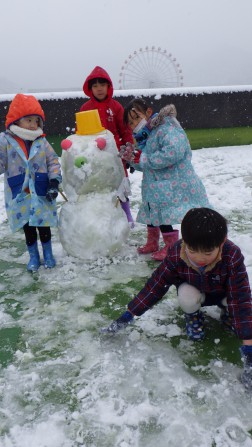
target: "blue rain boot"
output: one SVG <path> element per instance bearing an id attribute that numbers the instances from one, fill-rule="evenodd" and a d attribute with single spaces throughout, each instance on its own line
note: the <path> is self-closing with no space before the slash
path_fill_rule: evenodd
<path id="1" fill-rule="evenodd" d="M 185 313 L 186 329 L 187 334 L 188 338 L 194 341 L 199 341 L 203 339 L 205 335 L 204 330 L 203 324 L 204 320 L 204 317 L 202 312 L 198 310 L 198 311 L 195 312 L 190 314 Z"/>
<path id="2" fill-rule="evenodd" d="M 55 267 L 56 263 L 54 256 L 53 258 L 52 249 L 51 240 L 46 243 L 42 243 L 43 254 L 44 260 L 44 267 L 47 268 L 51 268 Z"/>
<path id="3" fill-rule="evenodd" d="M 40 262 L 40 258 L 39 254 L 37 240 L 33 245 L 29 246 L 27 244 L 27 248 L 30 256 L 30 259 L 27 265 L 27 270 L 31 272 L 36 272 L 39 268 L 41 264 Z"/>

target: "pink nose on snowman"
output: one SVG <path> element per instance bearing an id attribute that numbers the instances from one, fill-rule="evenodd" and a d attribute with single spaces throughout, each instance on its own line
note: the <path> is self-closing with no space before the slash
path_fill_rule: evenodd
<path id="1" fill-rule="evenodd" d="M 67 150 L 72 146 L 72 142 L 70 140 L 66 139 L 65 139 L 61 141 L 61 147 L 63 150 Z"/>
<path id="2" fill-rule="evenodd" d="M 101 150 L 103 150 L 106 146 L 106 139 L 101 137 L 100 137 L 95 140 L 97 144 L 97 147 Z"/>

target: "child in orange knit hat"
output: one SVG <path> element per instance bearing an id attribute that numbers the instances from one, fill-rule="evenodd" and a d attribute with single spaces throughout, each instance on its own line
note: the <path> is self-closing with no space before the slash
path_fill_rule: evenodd
<path id="1" fill-rule="evenodd" d="M 62 179 L 59 161 L 57 155 L 46 139 L 43 133 L 43 126 L 45 119 L 44 112 L 40 104 L 34 96 L 21 94 L 17 94 L 11 103 L 6 118 L 6 131 L 0 134 L 0 174 L 4 173 L 4 189 L 6 210 L 11 230 L 14 232 L 22 228 L 24 232 L 28 251 L 30 258 L 26 269 L 31 272 L 37 271 L 41 264 L 37 240 L 37 230 L 39 235 L 42 246 L 45 268 L 53 268 L 56 263 L 52 251 L 50 226 L 57 226 L 56 198 L 58 194 L 58 186 Z"/>

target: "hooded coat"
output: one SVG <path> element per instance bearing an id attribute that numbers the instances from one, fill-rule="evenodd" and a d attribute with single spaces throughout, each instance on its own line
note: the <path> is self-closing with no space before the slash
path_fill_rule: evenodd
<path id="1" fill-rule="evenodd" d="M 0 174 L 4 173 L 4 183 L 5 205 L 8 218 L 11 230 L 14 232 L 21 228 L 27 223 L 31 226 L 57 226 L 57 212 L 55 199 L 51 204 L 45 197 L 50 179 L 56 179 L 61 183 L 61 171 L 58 156 L 43 135 L 30 142 L 30 148 L 29 155 L 25 150 L 25 141 L 15 135 L 9 128 L 14 123 L 25 116 L 36 115 L 40 117 L 42 123 L 45 119 L 43 110 L 34 96 L 18 94 L 14 98 L 10 106 L 6 119 L 6 131 L 0 134 Z"/>
<path id="2" fill-rule="evenodd" d="M 176 119 L 176 110 L 173 104 L 165 107 L 153 118 L 149 124 L 151 131 L 147 139 L 142 151 L 138 164 L 131 163 L 135 169 L 143 172 L 141 189 L 142 193 L 142 202 L 136 220 L 141 223 L 154 226 L 179 224 L 188 210 L 192 208 L 203 207 L 210 207 L 205 189 L 201 180 L 196 173 L 191 162 L 192 153 L 188 139 L 185 132 Z"/>
<path id="3" fill-rule="evenodd" d="M 96 66 L 86 79 L 83 85 L 84 94 L 91 98 L 87 102 L 82 105 L 80 111 L 84 111 L 97 109 L 99 113 L 102 125 L 106 129 L 112 132 L 114 136 L 115 140 L 118 150 L 119 150 L 121 145 L 125 145 L 128 141 L 129 142 L 133 143 L 133 138 L 132 133 L 130 127 L 125 124 L 123 120 L 124 109 L 120 103 L 112 98 L 113 94 L 113 86 L 111 78 L 108 74 L 103 68 Z M 90 80 L 96 79 L 98 78 L 102 78 L 108 81 L 108 94 L 106 99 L 102 101 L 98 101 L 94 96 L 92 92 L 88 85 Z"/>

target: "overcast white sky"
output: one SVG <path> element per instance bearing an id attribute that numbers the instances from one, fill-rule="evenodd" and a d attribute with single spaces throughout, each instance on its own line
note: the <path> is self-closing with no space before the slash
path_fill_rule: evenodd
<path id="1" fill-rule="evenodd" d="M 100 0 L 44 0 L 39 2 L 32 0 L 13 0 L 9 2 L 1 2 L 0 46 L 1 50 L 0 93 L 14 93 L 18 91 L 41 90 L 82 89 L 83 81 L 96 64 L 102 66 L 110 73 L 115 89 L 119 88 L 119 75 L 121 67 L 130 54 L 142 47 L 151 46 L 161 47 L 176 57 L 182 69 L 185 86 L 252 85 L 252 0 Z"/>

